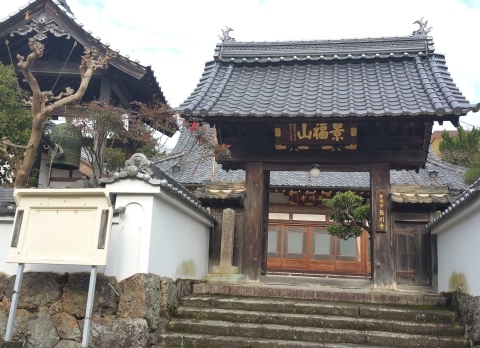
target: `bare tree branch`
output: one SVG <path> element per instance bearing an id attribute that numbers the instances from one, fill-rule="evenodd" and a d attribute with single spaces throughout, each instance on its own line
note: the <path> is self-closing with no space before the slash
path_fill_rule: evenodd
<path id="1" fill-rule="evenodd" d="M 30 146 L 24 146 L 16 145 L 12 143 L 5 137 L 2 140 L 3 148 L 6 149 L 10 148 L 13 154 L 14 166 L 16 168 L 20 168 L 21 164 L 21 162 L 19 154 L 17 148 L 29 149 L 32 147 Z M 11 159 L 10 155 L 9 158 Z"/>
<path id="2" fill-rule="evenodd" d="M 85 93 L 91 78 L 96 69 L 106 69 L 109 62 L 117 55 L 107 50 L 105 58 L 99 57 L 96 49 L 85 49 L 80 66 L 81 81 L 80 86 L 75 93 L 72 88 L 68 88 L 57 96 L 54 96 L 52 91 L 42 92 L 37 81 L 31 71 L 34 61 L 43 56 L 44 45 L 33 38 L 29 38 L 29 47 L 31 51 L 26 60 L 23 56 L 17 55 L 18 61 L 17 65 L 22 71 L 26 81 L 30 86 L 33 95 L 31 99 L 32 116 L 33 120 L 29 143 L 24 155 L 23 162 L 17 166 L 17 172 L 15 176 L 15 187 L 25 187 L 33 165 L 37 148 L 41 138 L 43 125 L 47 117 L 54 111 L 69 104 L 75 103 L 81 99 Z M 15 162 L 19 154 L 15 147 L 10 147 L 14 153 Z M 55 101 L 47 106 L 45 104 Z"/>
<path id="3" fill-rule="evenodd" d="M 41 110 L 42 104 L 41 92 L 40 88 L 36 79 L 31 72 L 31 68 L 35 60 L 42 57 L 44 49 L 44 45 L 33 38 L 29 38 L 29 46 L 31 53 L 27 57 L 27 61 L 22 55 L 17 55 L 18 62 L 17 66 L 21 69 L 26 80 L 32 90 L 33 95 L 32 104 L 32 115 L 36 115 Z"/>

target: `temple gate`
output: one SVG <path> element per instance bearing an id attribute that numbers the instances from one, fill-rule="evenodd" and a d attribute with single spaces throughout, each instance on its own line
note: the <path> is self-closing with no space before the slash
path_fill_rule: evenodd
<path id="1" fill-rule="evenodd" d="M 257 280 L 266 269 L 267 252 L 269 177 L 271 171 L 308 171 L 313 167 L 326 171 L 369 172 L 371 183 L 371 234 L 373 253 L 372 270 L 375 287 L 395 288 L 395 260 L 393 248 L 393 222 L 390 196 L 390 170 L 417 169 L 425 165 L 433 122 L 449 121 L 457 126 L 459 117 L 472 110 L 478 111 L 479 105 L 471 105 L 456 87 L 447 70 L 444 56 L 435 52 L 432 39 L 423 27 L 412 35 L 403 37 L 342 40 L 273 42 L 236 42 L 225 30 L 221 43 L 217 45 L 213 61 L 207 62 L 202 78 L 192 94 L 178 109 L 183 117 L 208 123 L 216 128 L 219 143 L 230 147 L 231 157 L 216 159 L 227 170 L 244 169 L 246 173 L 245 183 L 246 187 L 242 268 L 247 280 Z"/>

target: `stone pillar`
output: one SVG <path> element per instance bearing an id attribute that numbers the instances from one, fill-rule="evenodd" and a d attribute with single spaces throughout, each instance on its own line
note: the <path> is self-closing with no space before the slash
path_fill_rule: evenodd
<path id="1" fill-rule="evenodd" d="M 223 211 L 222 232 L 221 242 L 220 261 L 220 266 L 213 266 L 213 273 L 238 273 L 238 267 L 232 266 L 233 252 L 234 229 L 235 223 L 235 210 L 228 208 Z M 224 270 L 228 270 L 228 272 L 224 272 Z"/>
<path id="2" fill-rule="evenodd" d="M 235 210 L 227 208 L 223 211 L 221 244 L 220 259 L 220 265 L 216 266 L 213 266 L 213 274 L 207 274 L 207 281 L 212 282 L 230 282 L 238 283 L 244 281 L 244 276 L 239 274 L 238 273 L 238 267 L 232 265 L 233 255 L 234 228 L 235 226 Z"/>

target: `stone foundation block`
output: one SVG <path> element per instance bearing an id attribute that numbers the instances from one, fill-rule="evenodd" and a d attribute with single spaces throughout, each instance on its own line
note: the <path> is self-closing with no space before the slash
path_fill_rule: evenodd
<path id="1" fill-rule="evenodd" d="M 213 266 L 212 270 L 213 274 L 238 274 L 238 268 L 237 266 L 225 265 L 222 265 L 218 266 Z"/>
<path id="2" fill-rule="evenodd" d="M 206 279 L 207 282 L 212 283 L 244 283 L 245 279 L 244 275 L 240 274 L 207 274 Z"/>

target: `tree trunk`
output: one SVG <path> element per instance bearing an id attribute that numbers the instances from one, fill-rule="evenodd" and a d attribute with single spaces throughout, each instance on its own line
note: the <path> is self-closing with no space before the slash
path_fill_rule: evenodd
<path id="1" fill-rule="evenodd" d="M 90 183 L 96 187 L 100 184 L 100 181 L 102 174 L 104 159 L 104 155 L 105 147 L 107 139 L 107 134 L 104 130 L 100 130 L 95 134 L 92 157 L 92 174 L 90 178 Z"/>
<path id="2" fill-rule="evenodd" d="M 38 146 L 40 142 L 41 137 L 43 128 L 43 122 L 39 122 L 38 120 L 34 120 L 30 137 L 28 144 L 29 144 L 29 148 L 25 149 L 24 157 L 23 161 L 17 173 L 14 184 L 15 188 L 23 188 L 27 187 L 28 183 L 28 179 L 34 162 Z"/>

